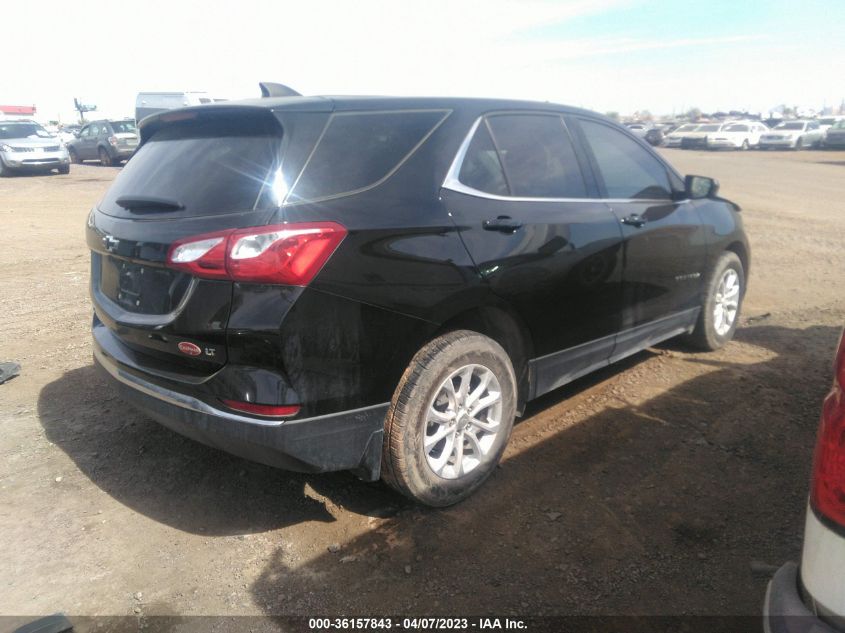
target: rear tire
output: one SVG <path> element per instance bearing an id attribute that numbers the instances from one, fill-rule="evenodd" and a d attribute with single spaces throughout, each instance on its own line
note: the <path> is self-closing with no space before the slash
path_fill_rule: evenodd
<path id="1" fill-rule="evenodd" d="M 726 251 L 718 259 L 705 284 L 705 298 L 696 326 L 689 338 L 691 344 L 702 350 L 713 351 L 721 348 L 733 338 L 738 323 L 745 292 L 745 275 L 741 260 L 734 252 Z"/>
<path id="2" fill-rule="evenodd" d="M 429 342 L 415 355 L 400 380 L 385 421 L 382 467 L 382 477 L 386 483 L 401 493 L 422 504 L 438 507 L 449 506 L 465 499 L 481 486 L 496 468 L 510 436 L 516 411 L 517 390 L 515 375 L 510 359 L 502 347 L 490 338 L 469 330 L 457 330 L 443 335 Z"/>
<path id="3" fill-rule="evenodd" d="M 8 167 L 7 168 L 3 162 L 2 158 L 0 158 L 0 177 L 8 177 L 12 175 L 11 171 Z"/>
<path id="4" fill-rule="evenodd" d="M 70 173 L 70 166 L 68 165 L 62 165 L 58 167 L 58 173 L 64 175 L 66 175 Z"/>
<path id="5" fill-rule="evenodd" d="M 794 148 L 796 151 L 800 151 L 803 147 L 803 142 L 802 138 L 798 138 L 796 142 Z"/>
<path id="6" fill-rule="evenodd" d="M 113 162 L 111 157 L 105 148 L 100 147 L 98 152 L 101 165 L 105 167 L 112 166 Z"/>
<path id="7" fill-rule="evenodd" d="M 748 140 L 746 139 L 744 139 L 741 148 L 742 151 L 746 151 L 749 150 L 750 146 Z"/>
<path id="8" fill-rule="evenodd" d="M 82 162 L 77 152 L 72 148 L 68 148 L 68 152 L 71 163 L 76 164 L 81 164 Z"/>

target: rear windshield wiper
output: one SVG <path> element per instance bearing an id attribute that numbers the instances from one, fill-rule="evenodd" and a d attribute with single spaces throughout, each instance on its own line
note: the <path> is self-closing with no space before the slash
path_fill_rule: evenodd
<path id="1" fill-rule="evenodd" d="M 185 208 L 183 204 L 176 200 L 166 198 L 150 196 L 123 195 L 115 200 L 116 204 L 128 210 L 143 211 L 170 211 L 181 210 Z"/>

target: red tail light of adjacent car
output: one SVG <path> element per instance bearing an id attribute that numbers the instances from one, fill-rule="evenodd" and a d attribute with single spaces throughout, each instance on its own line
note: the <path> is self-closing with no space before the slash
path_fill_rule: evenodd
<path id="1" fill-rule="evenodd" d="M 315 222 L 311 223 L 283 224 L 225 231 L 200 235 L 180 240 L 172 244 L 167 254 L 167 265 L 199 277 L 215 279 L 227 279 L 240 282 L 304 286 L 309 284 L 348 233 L 344 227 L 334 222 Z"/>
<path id="2" fill-rule="evenodd" d="M 810 503 L 816 512 L 845 528 L 845 333 L 839 343 L 835 364 L 835 375 L 833 388 L 824 401 L 819 432 L 815 450 Z"/>

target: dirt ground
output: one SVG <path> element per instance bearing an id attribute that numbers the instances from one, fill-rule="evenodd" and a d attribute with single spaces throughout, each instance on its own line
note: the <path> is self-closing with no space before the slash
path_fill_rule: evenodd
<path id="1" fill-rule="evenodd" d="M 680 171 L 717 177 L 724 195 L 741 204 L 753 250 L 750 287 L 737 340 L 716 354 L 693 353 L 672 341 L 535 401 L 517 427 L 501 468 L 475 497 L 455 508 L 438 511 L 416 508 L 380 484 L 366 484 L 345 473 L 315 476 L 293 474 L 246 462 L 180 437 L 123 406 L 91 363 L 88 257 L 82 234 L 87 214 L 119 169 L 75 165 L 71 174 L 0 179 L 0 360 L 20 361 L 23 374 L 0 389 L 0 614 L 148 615 L 153 614 L 511 614 L 759 614 L 768 568 L 799 556 L 812 449 L 822 397 L 830 383 L 832 350 L 844 323 L 845 152 L 712 153 L 665 150 Z"/>

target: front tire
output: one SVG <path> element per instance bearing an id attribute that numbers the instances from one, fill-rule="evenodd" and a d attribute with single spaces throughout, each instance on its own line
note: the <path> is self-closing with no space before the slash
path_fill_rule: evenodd
<path id="1" fill-rule="evenodd" d="M 76 150 L 72 148 L 68 148 L 68 152 L 71 163 L 76 164 L 81 164 L 82 162 Z"/>
<path id="2" fill-rule="evenodd" d="M 510 437 L 516 410 L 517 391 L 515 374 L 510 359 L 502 347 L 490 338 L 469 330 L 457 330 L 443 335 L 426 344 L 414 357 L 400 380 L 385 421 L 382 467 L 382 477 L 386 483 L 401 493 L 425 505 L 443 507 L 460 502 L 478 489 L 494 471 Z"/>
<path id="3" fill-rule="evenodd" d="M 705 284 L 705 299 L 695 328 L 690 337 L 690 342 L 697 348 L 708 351 L 714 351 L 723 347 L 733 338 L 738 323 L 745 292 L 745 275 L 742 263 L 738 256 L 730 251 L 726 251 L 718 259 Z"/>
<path id="4" fill-rule="evenodd" d="M 66 175 L 70 173 L 70 166 L 68 165 L 62 165 L 57 168 L 58 169 L 58 173 L 62 175 Z"/>

